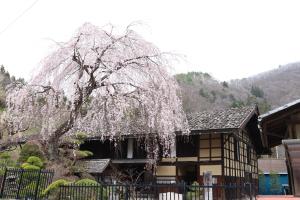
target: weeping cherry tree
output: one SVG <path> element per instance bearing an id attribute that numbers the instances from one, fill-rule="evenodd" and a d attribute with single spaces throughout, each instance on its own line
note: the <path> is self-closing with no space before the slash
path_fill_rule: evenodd
<path id="1" fill-rule="evenodd" d="M 58 44 L 58 48 L 41 62 L 41 67 L 33 76 L 28 84 L 15 84 L 8 87 L 7 104 L 7 118 L 10 134 L 20 137 L 26 137 L 22 130 L 37 129 L 39 133 L 37 137 L 41 138 L 47 148 L 47 154 L 50 160 L 57 160 L 59 155 L 59 146 L 63 137 L 71 137 L 77 132 L 84 132 L 90 137 L 96 137 L 102 140 L 120 138 L 126 135 L 134 135 L 138 138 L 144 138 L 149 157 L 156 158 L 159 152 L 159 146 L 163 147 L 165 154 L 174 143 L 174 136 L 176 131 L 188 132 L 186 120 L 179 97 L 179 89 L 175 80 L 169 73 L 170 54 L 160 52 L 158 48 L 143 39 L 129 27 L 121 34 L 115 34 L 112 27 L 102 29 L 87 23 L 82 26 L 68 42 Z"/>

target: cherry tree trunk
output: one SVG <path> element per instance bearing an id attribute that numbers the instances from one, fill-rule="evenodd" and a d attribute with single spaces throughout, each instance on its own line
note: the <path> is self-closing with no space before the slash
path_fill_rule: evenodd
<path id="1" fill-rule="evenodd" d="M 51 161 L 58 161 L 59 159 L 59 147 L 58 140 L 53 139 L 51 138 L 48 142 L 47 147 L 47 151 L 48 159 Z"/>

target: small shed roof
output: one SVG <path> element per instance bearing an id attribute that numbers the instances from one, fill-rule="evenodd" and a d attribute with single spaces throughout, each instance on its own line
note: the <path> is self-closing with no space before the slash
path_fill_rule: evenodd
<path id="1" fill-rule="evenodd" d="M 110 159 L 92 159 L 88 160 L 83 160 L 79 161 L 78 165 L 84 167 L 87 171 L 89 173 L 104 173 L 102 172 L 106 169 L 110 162 Z"/>
<path id="2" fill-rule="evenodd" d="M 300 99 L 296 100 L 287 104 L 284 105 L 276 108 L 270 111 L 266 112 L 266 113 L 259 116 L 260 121 L 261 120 L 265 120 L 264 119 L 269 117 L 273 115 L 287 110 L 291 108 L 291 107 L 298 106 L 296 105 L 300 104 Z"/>
<path id="3" fill-rule="evenodd" d="M 200 130 L 223 129 L 236 129 L 240 128 L 246 123 L 247 123 L 251 116 L 257 111 L 257 107 L 255 106 L 248 106 L 246 107 L 236 108 L 232 108 L 220 110 L 216 110 L 199 112 L 187 114 L 187 118 L 189 123 L 190 129 L 191 130 Z"/>
<path id="4" fill-rule="evenodd" d="M 267 142 L 267 146 L 269 147 L 273 147 L 281 144 L 283 139 L 287 139 L 290 135 L 288 134 L 289 132 L 288 128 L 289 124 L 289 123 L 293 123 L 293 116 L 297 115 L 300 111 L 300 99 L 294 101 L 274 109 L 264 114 L 259 116 L 259 123 L 262 129 L 262 132 L 265 137 L 265 141 Z M 294 123 L 299 123 L 295 121 Z"/>

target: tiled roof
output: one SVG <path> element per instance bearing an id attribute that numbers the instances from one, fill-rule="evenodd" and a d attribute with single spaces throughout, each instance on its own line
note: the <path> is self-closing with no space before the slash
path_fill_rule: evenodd
<path id="1" fill-rule="evenodd" d="M 239 128 L 244 122 L 246 120 L 250 117 L 255 110 L 256 109 L 255 105 L 250 107 L 234 108 L 219 110 L 206 111 L 194 113 L 187 114 L 187 118 L 189 123 L 190 129 L 191 130 L 203 130 L 218 129 L 235 128 Z"/>
<path id="2" fill-rule="evenodd" d="M 258 169 L 265 173 L 270 173 L 271 171 L 279 173 L 287 173 L 287 169 L 286 164 L 284 159 L 258 159 Z"/>
<path id="3" fill-rule="evenodd" d="M 89 173 L 101 173 L 105 170 L 108 165 L 110 161 L 110 159 L 93 159 L 89 160 L 85 160 L 79 161 L 78 165 L 84 167 L 87 171 Z"/>

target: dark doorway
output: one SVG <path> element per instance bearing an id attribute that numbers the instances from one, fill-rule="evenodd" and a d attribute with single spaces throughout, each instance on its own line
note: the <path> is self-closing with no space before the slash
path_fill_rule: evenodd
<path id="1" fill-rule="evenodd" d="M 193 184 L 193 182 L 197 181 L 197 165 L 193 164 L 185 164 L 178 166 L 178 168 L 179 180 L 183 181 L 187 184 Z"/>

